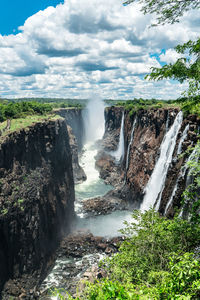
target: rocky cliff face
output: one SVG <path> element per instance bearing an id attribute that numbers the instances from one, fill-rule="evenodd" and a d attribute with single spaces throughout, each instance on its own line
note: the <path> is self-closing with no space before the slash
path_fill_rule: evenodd
<path id="1" fill-rule="evenodd" d="M 148 182 L 155 166 L 156 161 L 159 155 L 159 149 L 162 141 L 167 130 L 172 124 L 177 114 L 178 110 L 170 109 L 151 109 L 147 111 L 145 110 L 140 110 L 136 113 L 130 117 L 128 112 L 126 113 L 125 124 L 125 149 L 126 149 L 124 158 L 123 169 L 127 163 L 128 167 L 125 171 L 125 185 L 123 189 L 127 189 L 127 194 L 129 201 L 134 202 L 136 207 L 139 207 L 144 195 L 144 189 Z M 130 147 L 129 157 L 127 157 L 127 153 L 128 145 L 130 141 L 131 132 L 133 124 L 136 117 L 133 141 Z"/>
<path id="2" fill-rule="evenodd" d="M 69 141 L 71 149 L 72 157 L 72 164 L 73 170 L 74 180 L 76 184 L 79 183 L 83 182 L 87 178 L 85 173 L 83 169 L 79 164 L 79 154 L 82 150 L 85 132 L 84 129 L 84 123 L 82 113 L 82 109 L 74 108 L 64 108 L 62 109 L 56 110 L 56 113 L 62 117 L 63 117 L 66 123 L 68 129 L 69 137 Z"/>
<path id="3" fill-rule="evenodd" d="M 60 108 L 62 109 L 57 109 L 55 112 L 59 115 L 64 118 L 68 126 L 69 125 L 72 129 L 72 131 L 76 138 L 78 146 L 78 151 L 81 151 L 83 146 L 84 138 L 85 134 L 84 123 L 82 113 L 82 109 L 76 108 Z"/>
<path id="4" fill-rule="evenodd" d="M 116 107 L 111 107 L 106 109 L 105 118 L 106 126 L 106 130 L 102 144 L 102 148 L 98 155 L 97 166 L 100 171 L 100 176 L 104 179 L 118 187 L 118 193 L 125 199 L 132 203 L 134 208 L 139 208 L 144 196 L 144 190 L 150 178 L 160 154 L 160 146 L 167 131 L 172 125 L 179 110 L 175 108 L 163 109 L 165 108 L 158 109 L 140 110 L 130 115 L 129 111 L 125 111 L 124 128 L 124 140 L 125 148 L 124 159 L 120 164 L 115 162 L 110 153 L 110 149 L 116 149 L 119 138 L 120 125 L 122 112 L 122 108 Z M 179 157 L 178 152 L 179 145 L 182 143 L 182 151 L 184 151 L 191 145 L 195 144 L 197 140 L 198 130 L 200 123 L 199 119 L 194 116 L 190 116 L 184 119 L 176 141 L 176 146 L 173 155 L 173 159 L 168 171 L 159 211 L 164 214 L 168 203 L 174 190 L 182 167 L 185 163 L 187 156 Z M 169 208 L 167 214 L 172 216 L 174 213 L 174 207 L 180 207 L 180 197 L 186 185 L 186 181 L 187 171 L 185 175 L 179 179 L 178 186 L 174 199 Z M 183 136 L 187 128 L 188 132 L 183 140 Z M 130 144 L 131 134 L 133 138 Z"/>
<path id="5" fill-rule="evenodd" d="M 71 154 L 68 134 L 65 122 L 62 120 L 49 120 L 11 134 L 1 138 L 0 142 L 0 267 L 0 290 L 9 278 L 14 279 L 24 274 L 33 274 L 36 270 L 39 277 L 34 279 L 37 281 L 46 268 L 49 260 L 60 240 L 63 233 L 69 231 L 70 225 L 74 212 L 74 183 L 73 179 Z"/>
<path id="6" fill-rule="evenodd" d="M 173 155 L 172 163 L 169 168 L 165 184 L 165 187 L 162 194 L 161 205 L 160 203 L 159 211 L 163 214 L 172 217 L 174 216 L 176 209 L 181 207 L 181 196 L 187 185 L 187 180 L 188 170 L 186 166 L 186 162 L 188 159 L 191 153 L 184 152 L 196 144 L 198 139 L 198 135 L 200 124 L 200 119 L 194 115 L 190 115 L 183 120 L 181 128 L 178 135 L 175 149 Z M 183 155 L 179 155 L 180 149 L 182 150 Z"/>

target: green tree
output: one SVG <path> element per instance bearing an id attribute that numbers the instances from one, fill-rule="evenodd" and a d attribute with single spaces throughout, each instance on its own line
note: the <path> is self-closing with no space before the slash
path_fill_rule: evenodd
<path id="1" fill-rule="evenodd" d="M 151 73 L 145 77 L 151 80 L 174 79 L 182 83 L 182 82 L 187 81 L 189 84 L 189 88 L 187 94 L 189 96 L 200 96 L 200 38 L 195 41 L 189 41 L 181 45 L 176 46 L 175 49 L 179 54 L 183 54 L 184 56 L 180 58 L 173 64 L 172 63 L 164 65 L 162 68 L 158 68 L 152 67 L 151 69 Z"/>
<path id="2" fill-rule="evenodd" d="M 137 2 L 141 4 L 142 6 L 141 11 L 145 14 L 152 13 L 156 13 L 157 15 L 157 24 L 153 24 L 156 25 L 161 24 L 168 23 L 172 24 L 179 21 L 180 16 L 182 16 L 184 12 L 189 10 L 191 9 L 200 8 L 200 1 L 198 0 L 128 0 L 124 2 L 124 5 L 127 5 L 133 2 Z"/>

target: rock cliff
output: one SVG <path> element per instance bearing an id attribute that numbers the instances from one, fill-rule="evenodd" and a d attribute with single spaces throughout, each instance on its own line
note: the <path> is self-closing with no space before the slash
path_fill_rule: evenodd
<path id="1" fill-rule="evenodd" d="M 69 231 L 70 225 L 74 212 L 74 183 L 73 178 L 71 153 L 69 143 L 69 139 L 66 125 L 64 121 L 60 119 L 37 123 L 27 128 L 0 138 L 0 267 L 0 291 L 8 279 L 15 279 L 25 274 L 33 274 L 36 270 L 37 276 L 33 284 L 37 283 L 46 269 L 49 261 L 63 234 Z M 3 299 L 8 299 L 6 293 Z M 26 284 L 32 284 L 26 281 Z"/>
<path id="2" fill-rule="evenodd" d="M 79 164 L 79 154 L 82 150 L 85 132 L 84 127 L 84 123 L 82 113 L 82 109 L 76 108 L 64 108 L 62 109 L 57 109 L 55 112 L 59 115 L 64 118 L 65 121 L 68 128 L 69 137 L 69 141 L 71 149 L 72 155 L 72 164 L 73 170 L 74 180 L 76 184 L 79 183 L 83 182 L 87 178 L 85 173 L 83 169 Z"/>
<path id="3" fill-rule="evenodd" d="M 123 108 L 117 107 L 107 107 L 105 113 L 105 126 L 106 130 L 103 141 L 101 144 L 102 148 L 99 152 L 96 165 L 100 171 L 100 176 L 108 182 L 116 186 L 122 198 L 128 200 L 135 208 L 139 208 L 143 200 L 145 188 L 150 178 L 160 154 L 160 146 L 167 131 L 172 125 L 179 110 L 176 108 L 169 108 L 151 109 L 145 110 L 141 109 L 136 112 L 130 114 L 130 112 L 125 110 L 124 127 L 124 159 L 119 164 L 114 160 L 111 154 L 110 150 L 116 149 L 119 139 L 120 125 Z M 172 161 L 168 170 L 159 210 L 162 214 L 166 214 L 166 207 L 172 195 L 173 191 L 175 192 L 174 199 L 168 210 L 167 215 L 173 216 L 175 207 L 180 207 L 180 203 L 181 195 L 186 185 L 187 171 L 182 177 L 180 176 L 181 170 L 185 163 L 188 155 L 180 156 L 180 145 L 183 152 L 190 146 L 196 144 L 200 120 L 195 116 L 189 116 L 184 118 L 177 138 Z M 175 190 L 178 177 L 179 179 L 177 191 Z M 130 142 L 132 135 L 132 142 Z"/>

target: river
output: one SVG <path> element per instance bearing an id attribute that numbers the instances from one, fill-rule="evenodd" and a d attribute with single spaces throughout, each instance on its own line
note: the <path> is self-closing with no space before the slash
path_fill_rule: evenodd
<path id="1" fill-rule="evenodd" d="M 99 173 L 95 167 L 95 156 L 97 155 L 98 147 L 97 141 L 103 137 L 104 131 L 104 102 L 92 100 L 89 104 L 86 111 L 84 112 L 85 128 L 86 133 L 85 136 L 85 142 L 79 163 L 83 168 L 88 179 L 82 183 L 75 186 L 75 194 L 76 198 L 75 203 L 76 221 L 74 230 L 80 230 L 90 231 L 94 236 L 111 237 L 119 236 L 120 234 L 119 230 L 125 226 L 123 223 L 131 220 L 131 211 L 116 211 L 110 214 L 91 217 L 85 217 L 82 207 L 83 201 L 92 198 L 99 196 L 103 196 L 112 189 L 112 185 L 106 185 L 103 180 L 99 178 Z M 64 277 L 66 278 L 70 276 L 70 275 L 65 266 L 71 264 L 78 265 L 80 268 L 80 272 L 75 277 L 80 278 L 83 271 L 84 265 L 93 265 L 102 258 L 102 255 L 97 253 L 93 254 L 88 254 L 82 258 L 71 258 L 71 257 L 64 259 L 58 258 L 53 269 L 42 284 L 42 289 L 51 289 L 56 287 L 58 289 L 63 288 Z M 52 296 L 51 299 L 58 299 L 58 296 Z"/>

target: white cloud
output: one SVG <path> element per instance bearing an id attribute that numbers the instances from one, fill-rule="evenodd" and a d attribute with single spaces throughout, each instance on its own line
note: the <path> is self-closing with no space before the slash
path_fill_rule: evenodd
<path id="1" fill-rule="evenodd" d="M 19 97 L 32 96 L 63 97 L 87 97 L 95 90 L 101 97 L 114 98 L 152 97 L 173 98 L 180 95 L 180 91 L 185 87 L 170 81 L 165 81 L 157 83 L 144 81 L 143 76 L 150 71 L 150 66 L 159 67 L 159 63 L 155 57 L 150 57 L 150 53 L 161 53 L 161 49 L 166 49 L 165 54 L 160 54 L 160 62 L 173 62 L 179 57 L 173 48 L 176 44 L 184 42 L 190 39 L 195 39 L 198 35 L 199 24 L 197 12 L 187 13 L 179 24 L 161 26 L 154 28 L 148 28 L 153 18 L 150 14 L 145 16 L 140 12 L 138 4 L 134 4 L 124 7 L 121 0 L 68 0 L 54 8 L 50 6 L 27 19 L 24 25 L 20 27 L 21 32 L 15 35 L 0 36 L 0 90 L 1 96 Z"/>

